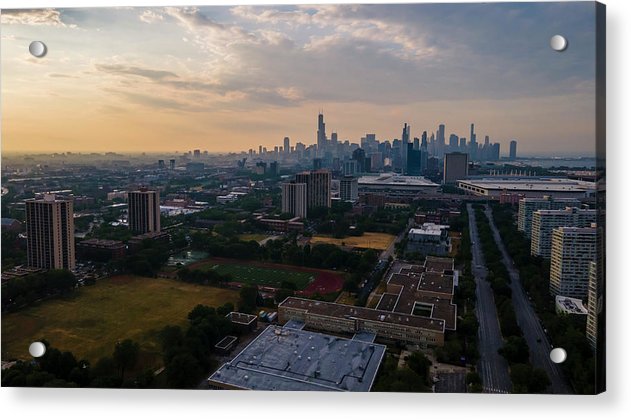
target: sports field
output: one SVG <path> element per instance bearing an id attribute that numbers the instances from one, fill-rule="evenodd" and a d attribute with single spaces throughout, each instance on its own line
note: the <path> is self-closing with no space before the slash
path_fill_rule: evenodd
<path id="1" fill-rule="evenodd" d="M 141 347 L 140 359 L 149 368 L 160 362 L 160 347 L 157 337 L 158 332 L 166 325 L 185 325 L 188 314 L 198 303 L 216 307 L 228 302 L 237 304 L 239 297 L 237 291 L 190 284 L 171 280 L 147 278 L 132 276 L 119 276 L 98 281 L 96 285 L 80 288 L 72 298 L 50 300 L 14 313 L 2 315 L 2 361 L 14 358 L 28 358 L 28 345 L 35 340 L 44 339 L 58 349 L 72 351 L 78 358 L 85 358 L 94 363 L 101 357 L 111 355 L 116 342 L 129 338 L 139 343 Z"/>
<path id="2" fill-rule="evenodd" d="M 190 266 L 191 269 L 208 270 L 214 269 L 223 274 L 232 274 L 234 282 L 279 288 L 284 280 L 295 282 L 301 296 L 310 296 L 315 293 L 326 294 L 341 290 L 344 280 L 343 274 L 334 271 L 257 261 L 246 261 L 222 258 L 212 258 L 205 261 L 201 261 Z"/>
<path id="3" fill-rule="evenodd" d="M 240 264 L 233 262 L 227 262 L 213 261 L 207 263 L 199 268 L 203 270 L 214 270 L 220 274 L 224 275 L 228 274 L 232 276 L 234 282 L 280 288 L 283 281 L 289 281 L 296 284 L 298 291 L 306 288 L 309 283 L 315 280 L 316 274 L 312 272 L 297 271 L 278 267 L 264 267 L 248 264 Z"/>
<path id="4" fill-rule="evenodd" d="M 339 246 L 344 246 L 353 248 L 372 249 L 383 251 L 389 247 L 396 237 L 394 235 L 383 233 L 366 232 L 361 236 L 351 236 L 341 239 L 325 236 L 315 236 L 310 239 L 311 244 L 316 244 L 320 243 L 333 244 Z"/>

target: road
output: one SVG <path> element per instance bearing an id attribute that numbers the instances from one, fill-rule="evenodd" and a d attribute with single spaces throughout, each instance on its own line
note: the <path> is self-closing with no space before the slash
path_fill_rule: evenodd
<path id="1" fill-rule="evenodd" d="M 396 243 L 400 242 L 413 225 L 414 223 L 414 219 L 410 218 L 406 226 L 391 243 L 380 255 L 379 260 L 388 260 L 390 256 L 394 256 Z"/>
<path id="2" fill-rule="evenodd" d="M 472 264 L 471 268 L 475 279 L 476 287 L 476 313 L 479 323 L 478 337 L 480 358 L 477 366 L 479 374 L 482 380 L 484 392 L 489 393 L 510 393 L 512 388 L 507 361 L 497 353 L 504 343 L 501 333 L 493 294 L 490 285 L 486 279 L 487 275 L 484 259 L 480 246 L 474 211 L 470 203 L 467 207 L 469 219 L 469 229 L 471 238 Z"/>
<path id="3" fill-rule="evenodd" d="M 517 321 L 523 332 L 530 349 L 530 355 L 533 366 L 545 370 L 551 382 L 550 392 L 556 394 L 573 394 L 572 389 L 568 384 L 559 366 L 550 360 L 549 354 L 552 347 L 536 313 L 531 305 L 520 280 L 519 273 L 506 249 L 499 232 L 494 222 L 492 212 L 487 205 L 484 211 L 487 217 L 497 245 L 501 252 L 503 262 L 509 274 L 511 282 L 512 299 Z"/>

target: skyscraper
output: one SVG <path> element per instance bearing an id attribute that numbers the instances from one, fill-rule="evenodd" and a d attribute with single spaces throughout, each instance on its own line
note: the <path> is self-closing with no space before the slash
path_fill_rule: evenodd
<path id="1" fill-rule="evenodd" d="M 149 190 L 146 188 L 141 188 L 136 191 L 130 191 L 128 194 L 128 215 L 129 229 L 136 234 L 143 234 L 149 232 L 160 232 L 160 206 L 159 191 L 155 190 Z"/>
<path id="2" fill-rule="evenodd" d="M 71 270 L 75 268 L 74 220 L 73 215 L 73 200 L 58 199 L 52 194 L 46 194 L 43 199 L 30 199 L 25 201 L 27 244 L 27 266 L 48 269 L 67 269 Z"/>
<path id="3" fill-rule="evenodd" d="M 318 170 L 316 171 L 304 172 L 296 174 L 296 183 L 304 183 L 307 187 L 307 208 L 310 209 L 317 207 L 331 207 L 331 173 L 326 170 Z"/>
<path id="4" fill-rule="evenodd" d="M 401 146 L 401 157 L 402 169 L 403 173 L 407 173 L 407 166 L 408 146 L 410 138 L 410 128 L 407 123 L 405 123 L 402 131 Z"/>
<path id="5" fill-rule="evenodd" d="M 408 150 L 407 155 L 406 174 L 412 176 L 421 176 L 421 150 L 415 150 L 412 143 L 408 143 L 407 146 Z"/>
<path id="6" fill-rule="evenodd" d="M 509 159 L 509 160 L 513 161 L 516 160 L 517 154 L 517 141 L 515 140 L 511 140 L 510 144 Z"/>
<path id="7" fill-rule="evenodd" d="M 303 218 L 307 216 L 307 184 L 293 182 L 291 183 L 284 183 L 281 185 L 282 193 L 282 212 L 292 214 L 293 216 Z"/>
<path id="8" fill-rule="evenodd" d="M 327 140 L 325 128 L 324 117 L 322 113 L 319 113 L 318 116 L 317 142 L 318 154 L 319 156 L 323 156 L 326 148 L 326 144 Z"/>
<path id="9" fill-rule="evenodd" d="M 445 151 L 445 126 L 444 124 L 440 124 L 437 131 L 436 136 L 436 156 L 440 158 L 444 157 Z"/>
<path id="10" fill-rule="evenodd" d="M 290 153 L 290 141 L 289 137 L 285 137 L 284 139 L 283 146 L 283 150 L 285 155 L 289 155 Z"/>
<path id="11" fill-rule="evenodd" d="M 444 157 L 443 178 L 443 184 L 449 184 L 465 178 L 468 176 L 468 156 L 466 153 L 455 152 L 451 153 L 447 153 Z"/>
<path id="12" fill-rule="evenodd" d="M 477 158 L 478 152 L 478 148 L 475 131 L 474 123 L 471 124 L 470 133 L 470 138 L 469 151 L 470 159 L 474 162 Z"/>
<path id="13" fill-rule="evenodd" d="M 458 152 L 459 138 L 456 134 L 451 134 L 449 138 L 449 152 Z"/>

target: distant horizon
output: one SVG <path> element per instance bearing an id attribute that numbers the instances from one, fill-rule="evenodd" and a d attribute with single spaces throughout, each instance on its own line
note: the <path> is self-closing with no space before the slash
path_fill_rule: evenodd
<path id="1" fill-rule="evenodd" d="M 501 156 L 507 154 L 509 140 L 517 139 L 519 156 L 572 155 L 595 154 L 595 7 L 593 3 L 378 4 L 96 8 L 2 10 L 2 153 L 119 152 L 169 153 L 173 150 L 203 149 L 220 155 L 279 145 L 285 136 L 308 145 L 316 143 L 316 110 L 324 109 L 327 136 L 336 131 L 341 139 L 356 143 L 367 133 L 376 133 L 378 140 L 400 138 L 404 121 L 412 125 L 411 138 L 434 132 L 442 122 L 447 139 L 451 132 L 469 140 L 469 124 L 475 121 L 478 144 L 489 134 L 491 143 L 501 143 Z M 48 54 L 40 59 L 28 55 L 28 44 L 35 39 L 46 41 Z M 563 33 L 570 41 L 568 49 L 560 54 L 549 47 L 550 36 Z"/>

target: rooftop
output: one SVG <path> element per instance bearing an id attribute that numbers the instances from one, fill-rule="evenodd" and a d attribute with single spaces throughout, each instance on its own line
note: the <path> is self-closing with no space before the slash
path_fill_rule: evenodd
<path id="1" fill-rule="evenodd" d="M 285 327 L 269 326 L 232 360 L 222 366 L 207 379 L 210 383 L 243 389 L 258 390 L 306 391 L 370 391 L 386 349 L 385 346 L 355 339 L 349 339 Z"/>
<path id="2" fill-rule="evenodd" d="M 573 298 L 557 295 L 555 300 L 557 311 L 569 314 L 587 315 L 588 311 L 584 306 L 581 300 Z"/>
<path id="3" fill-rule="evenodd" d="M 534 177 L 490 177 L 486 178 L 458 180 L 458 182 L 475 186 L 483 189 L 502 190 L 525 190 L 549 192 L 565 192 L 572 191 L 576 192 L 587 191 L 591 191 L 595 189 L 595 184 L 592 182 L 562 178 Z"/>
<path id="4" fill-rule="evenodd" d="M 420 187 L 438 187 L 438 185 L 423 177 L 417 176 L 406 176 L 393 173 L 382 173 L 384 174 L 361 176 L 358 180 L 359 185 L 382 185 L 397 186 Z"/>
<path id="5" fill-rule="evenodd" d="M 257 319 L 257 317 L 258 316 L 249 314 L 237 312 L 231 312 L 225 317 L 228 318 L 231 322 L 235 323 L 244 324 L 246 325 L 251 323 Z"/>
<path id="6" fill-rule="evenodd" d="M 419 316 L 411 315 L 411 310 L 407 313 L 399 313 L 385 310 L 373 309 L 342 304 L 318 301 L 294 297 L 288 297 L 280 304 L 286 307 L 303 310 L 310 313 L 327 316 L 334 318 L 354 318 L 366 320 L 406 326 L 411 326 L 439 332 L 443 332 L 445 322 L 442 320 Z"/>

